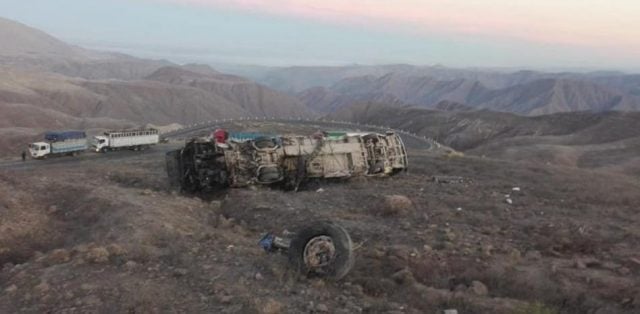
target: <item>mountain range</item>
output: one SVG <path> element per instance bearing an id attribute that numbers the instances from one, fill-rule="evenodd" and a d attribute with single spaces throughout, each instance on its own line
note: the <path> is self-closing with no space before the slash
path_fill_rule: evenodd
<path id="1" fill-rule="evenodd" d="M 432 109 L 442 101 L 450 101 L 460 103 L 473 108 L 516 113 L 523 115 L 540 115 L 561 112 L 584 111 L 640 111 L 640 97 L 635 94 L 635 85 L 626 80 L 601 77 L 597 78 L 604 83 L 580 78 L 559 77 L 553 78 L 540 78 L 533 80 L 523 80 L 519 83 L 507 84 L 501 88 L 490 88 L 481 81 L 464 78 L 457 78 L 450 80 L 443 80 L 427 76 L 417 76 L 400 73 L 391 73 L 381 76 L 368 75 L 343 79 L 328 87 L 313 87 L 297 93 L 298 97 L 311 108 L 323 112 L 332 112 L 339 108 L 358 102 L 401 103 Z"/>

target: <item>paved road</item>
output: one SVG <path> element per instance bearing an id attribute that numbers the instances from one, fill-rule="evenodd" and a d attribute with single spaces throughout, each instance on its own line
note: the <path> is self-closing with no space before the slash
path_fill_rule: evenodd
<path id="1" fill-rule="evenodd" d="M 174 143 L 172 144 L 161 144 L 154 146 L 144 151 L 120 151 L 104 153 L 85 152 L 84 154 L 75 157 L 67 156 L 53 157 L 43 160 L 38 160 L 28 159 L 24 163 L 20 160 L 0 161 L 0 169 L 25 170 L 32 169 L 37 167 L 68 164 L 81 162 L 108 161 L 145 156 L 153 157 L 154 158 L 163 156 L 167 151 L 178 148 L 179 144 Z M 309 120 L 269 119 L 268 122 L 284 123 L 294 125 L 317 126 L 324 129 L 343 129 L 380 132 L 388 130 L 387 128 L 361 125 L 351 123 Z M 184 138 L 189 137 L 206 130 L 212 130 L 216 128 L 228 126 L 235 123 L 250 120 L 226 120 L 199 124 L 168 133 L 163 136 L 166 138 Z M 408 149 L 431 149 L 436 143 L 427 139 L 404 132 L 396 131 L 400 135 Z"/>
<path id="2" fill-rule="evenodd" d="M 37 167 L 57 165 L 62 165 L 82 162 L 109 161 L 145 156 L 156 158 L 157 157 L 162 157 L 168 151 L 177 148 L 178 144 L 160 144 L 150 147 L 149 149 L 142 151 L 118 151 L 103 153 L 86 152 L 78 156 L 65 156 L 53 157 L 41 160 L 27 159 L 24 163 L 20 160 L 0 161 L 0 169 L 23 170 L 29 170 Z"/>

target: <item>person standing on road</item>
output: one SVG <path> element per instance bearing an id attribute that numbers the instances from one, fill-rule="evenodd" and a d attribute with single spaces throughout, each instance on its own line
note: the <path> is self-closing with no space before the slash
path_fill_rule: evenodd
<path id="1" fill-rule="evenodd" d="M 26 157 L 26 152 L 23 150 L 21 155 L 23 163 L 24 161 L 25 163 Z"/>

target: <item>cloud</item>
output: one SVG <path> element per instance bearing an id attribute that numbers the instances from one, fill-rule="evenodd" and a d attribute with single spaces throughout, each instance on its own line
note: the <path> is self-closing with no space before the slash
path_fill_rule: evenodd
<path id="1" fill-rule="evenodd" d="M 297 0 L 155 0 L 193 6 L 229 9 L 255 13 L 306 19 L 331 23 L 354 25 L 392 32 L 404 32 L 420 34 L 475 37 L 494 40 L 521 40 L 546 44 L 580 46 L 596 49 L 627 49 L 634 53 L 640 53 L 640 3 L 628 0 L 547 0 L 529 1 L 505 0 Z"/>

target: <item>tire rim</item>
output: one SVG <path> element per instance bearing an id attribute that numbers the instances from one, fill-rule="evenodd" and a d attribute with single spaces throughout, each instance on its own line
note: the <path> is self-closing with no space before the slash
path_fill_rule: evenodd
<path id="1" fill-rule="evenodd" d="M 335 246 L 331 238 L 331 237 L 323 235 L 324 236 L 318 236 L 313 238 L 306 244 L 303 255 L 304 262 L 307 268 L 316 270 L 323 267 L 327 266 L 332 263 L 335 258 Z"/>

